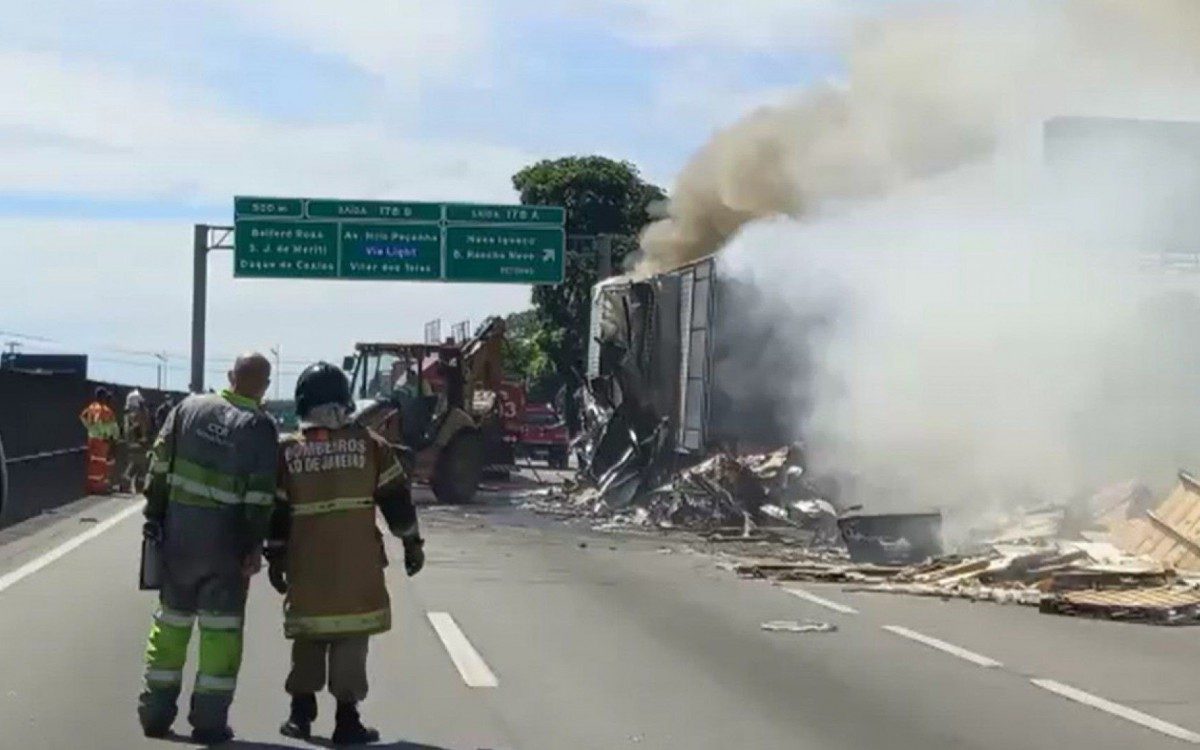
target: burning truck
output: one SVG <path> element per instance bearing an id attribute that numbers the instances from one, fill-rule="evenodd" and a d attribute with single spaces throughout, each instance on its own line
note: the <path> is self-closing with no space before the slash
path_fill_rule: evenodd
<path id="1" fill-rule="evenodd" d="M 799 441 L 798 422 L 805 408 L 795 384 L 811 370 L 805 353 L 790 342 L 798 339 L 794 317 L 785 318 L 753 286 L 725 271 L 718 256 L 710 256 L 650 277 L 619 276 L 602 281 L 593 288 L 585 387 L 582 391 L 584 432 L 573 446 L 583 476 L 600 485 L 656 482 L 666 473 L 695 463 L 718 451 L 746 453 L 772 449 Z"/>

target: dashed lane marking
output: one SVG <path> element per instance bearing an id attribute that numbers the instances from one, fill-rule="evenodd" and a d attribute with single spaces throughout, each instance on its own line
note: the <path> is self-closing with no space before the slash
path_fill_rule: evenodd
<path id="1" fill-rule="evenodd" d="M 54 562 L 88 541 L 93 539 L 132 515 L 142 510 L 142 502 L 136 502 L 90 527 L 85 531 L 69 539 L 36 558 L 5 574 L 0 576 L 0 592 L 2 592 L 20 581 Z"/>
<path id="2" fill-rule="evenodd" d="M 790 588 L 783 588 L 788 593 L 802 599 L 831 610 L 844 614 L 858 614 L 857 610 L 851 607 L 816 595 L 804 589 Z"/>
<path id="3" fill-rule="evenodd" d="M 1035 678 L 1030 680 L 1032 684 L 1075 702 L 1083 704 L 1180 740 L 1193 744 L 1200 744 L 1200 735 L 1132 708 L 1113 702 L 1053 680 Z"/>
<path id="4" fill-rule="evenodd" d="M 990 658 L 955 645 L 901 626 L 891 625 L 885 625 L 882 629 L 900 636 L 917 642 L 985 668 L 994 668 L 1002 666 L 1002 663 Z"/>
<path id="5" fill-rule="evenodd" d="M 449 613 L 443 612 L 427 612 L 427 617 L 461 676 L 468 687 L 498 687 L 498 679 L 472 645 Z"/>

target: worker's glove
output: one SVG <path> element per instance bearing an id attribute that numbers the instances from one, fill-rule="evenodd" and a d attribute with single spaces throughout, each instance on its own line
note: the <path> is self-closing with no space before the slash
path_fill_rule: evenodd
<path id="1" fill-rule="evenodd" d="M 403 543 L 405 562 L 405 569 L 409 577 L 416 575 L 423 567 L 425 559 L 423 548 L 424 540 L 419 537 L 405 538 Z"/>
<path id="2" fill-rule="evenodd" d="M 288 586 L 286 572 L 286 558 L 281 555 L 274 555 L 269 559 L 268 566 L 268 578 L 271 585 L 276 591 L 282 595 L 286 595 L 288 591 Z"/>
<path id="3" fill-rule="evenodd" d="M 147 540 L 158 543 L 161 543 L 163 539 L 163 527 L 161 521 L 154 519 L 149 519 L 144 522 L 142 529 L 143 537 Z"/>

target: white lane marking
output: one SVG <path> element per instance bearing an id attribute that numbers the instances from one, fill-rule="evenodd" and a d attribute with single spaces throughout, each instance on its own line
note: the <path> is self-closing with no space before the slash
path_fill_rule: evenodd
<path id="1" fill-rule="evenodd" d="M 901 626 L 888 625 L 882 627 L 882 629 L 926 645 L 975 664 L 980 667 L 993 668 L 1002 666 L 1001 662 L 941 640 L 909 629 Z"/>
<path id="2" fill-rule="evenodd" d="M 486 663 L 469 641 L 448 612 L 427 612 L 427 618 L 435 630 L 451 659 L 468 687 L 498 687 L 498 680 Z"/>
<path id="3" fill-rule="evenodd" d="M 88 541 L 98 536 L 130 516 L 141 511 L 144 504 L 139 501 L 90 527 L 86 530 L 36 558 L 0 577 L 0 592 L 47 566 Z"/>
<path id="4" fill-rule="evenodd" d="M 1123 705 L 1113 702 L 1053 680 L 1034 678 L 1030 683 L 1068 699 L 1089 706 L 1183 741 L 1200 745 L 1200 735 L 1191 731 Z"/>
<path id="5" fill-rule="evenodd" d="M 783 589 L 788 593 L 805 600 L 834 611 L 844 614 L 858 614 L 857 610 L 849 606 L 823 598 L 803 589 L 788 588 Z"/>

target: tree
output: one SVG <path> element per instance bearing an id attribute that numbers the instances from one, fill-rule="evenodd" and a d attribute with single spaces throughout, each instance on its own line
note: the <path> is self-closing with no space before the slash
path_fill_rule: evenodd
<path id="1" fill-rule="evenodd" d="M 637 236 L 650 219 L 650 206 L 665 199 L 664 190 L 644 181 L 633 164 L 600 156 L 583 156 L 541 161 L 523 169 L 512 178 L 523 204 L 564 206 L 567 210 L 567 235 L 609 235 L 612 240 L 613 268 L 619 268 L 627 256 L 637 248 Z M 534 287 L 532 296 L 538 329 L 533 335 L 554 369 L 552 383 L 555 391 L 565 385 L 573 388 L 576 381 L 573 371 L 582 368 L 588 343 L 591 287 L 597 282 L 597 258 L 570 252 L 567 257 L 565 279 L 561 285 L 539 285 Z M 573 430 L 577 422 L 573 408 L 568 407 L 567 419 Z"/>
<path id="2" fill-rule="evenodd" d="M 520 381 L 525 387 L 530 399 L 536 401 L 546 401 L 552 399 L 557 386 L 554 382 L 555 369 L 548 353 L 546 343 L 546 329 L 538 322 L 536 310 L 530 309 L 508 315 L 505 319 L 506 326 L 505 345 L 503 351 L 503 369 L 507 378 Z"/>

